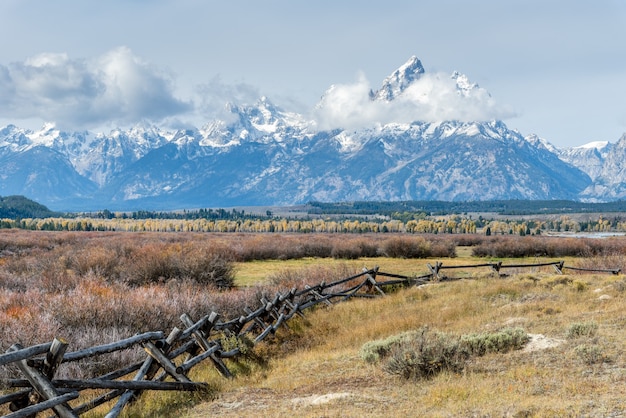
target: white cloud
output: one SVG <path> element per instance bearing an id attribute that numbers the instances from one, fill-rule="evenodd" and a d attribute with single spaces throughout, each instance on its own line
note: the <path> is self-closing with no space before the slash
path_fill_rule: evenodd
<path id="1" fill-rule="evenodd" d="M 68 125 L 86 127 L 113 122 L 121 124 L 134 123 L 140 120 L 157 121 L 169 116 L 183 113 L 191 109 L 191 105 L 174 96 L 171 78 L 137 57 L 127 47 L 120 47 L 92 60 L 72 59 L 66 54 L 46 53 L 32 57 L 23 62 L 13 63 L 6 66 L 0 65 L 0 111 L 4 118 L 31 119 L 40 119 Z"/>
<path id="2" fill-rule="evenodd" d="M 197 86 L 196 91 L 198 98 L 197 112 L 202 120 L 199 122 L 204 123 L 210 120 L 216 119 L 220 119 L 228 121 L 234 117 L 226 104 L 229 103 L 237 105 L 251 105 L 258 101 L 261 95 L 256 87 L 245 83 L 229 84 L 223 83 L 220 76 L 216 76 L 207 83 Z"/>
<path id="3" fill-rule="evenodd" d="M 314 110 L 314 117 L 320 129 L 356 129 L 391 123 L 409 123 L 417 121 L 433 122 L 449 120 L 470 121 L 505 119 L 514 116 L 514 112 L 497 104 L 487 91 L 475 85 L 468 85 L 465 77 L 461 76 L 458 81 L 446 74 L 438 73 L 430 74 L 426 73 L 414 82 L 392 101 L 370 100 L 371 85 L 364 76 L 360 75 L 354 84 L 333 85 L 324 95 Z"/>

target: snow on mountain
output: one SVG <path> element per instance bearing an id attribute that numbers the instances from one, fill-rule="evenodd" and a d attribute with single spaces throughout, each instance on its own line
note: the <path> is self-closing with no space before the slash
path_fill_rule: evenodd
<path id="1" fill-rule="evenodd" d="M 623 199 L 626 198 L 626 133 L 614 144 L 597 142 L 587 146 L 579 147 L 567 150 L 561 157 L 562 159 L 572 161 L 572 164 L 576 164 L 580 165 L 582 170 L 587 171 L 594 181 L 581 194 L 581 198 L 588 200 L 604 201 L 609 200 Z"/>
<path id="2" fill-rule="evenodd" d="M 416 56 L 412 56 L 408 61 L 396 70 L 384 80 L 381 89 L 376 92 L 371 94 L 372 99 L 376 100 L 391 101 L 399 95 L 410 85 L 422 75 L 425 71 L 420 60 Z"/>
<path id="3" fill-rule="evenodd" d="M 596 149 L 600 151 L 601 151 L 609 145 L 609 141 L 595 141 L 576 147 L 573 148 L 576 149 Z"/>
<path id="4" fill-rule="evenodd" d="M 544 149 L 552 153 L 558 153 L 560 150 L 545 139 L 540 137 L 535 134 L 532 134 L 525 137 L 525 140 L 534 146 L 540 148 Z"/>
<path id="5" fill-rule="evenodd" d="M 594 181 L 601 177 L 606 170 L 606 160 L 613 147 L 608 141 L 598 141 L 576 147 L 553 150 L 562 160 L 579 168 L 587 174 Z"/>
<path id="6" fill-rule="evenodd" d="M 625 183 L 626 137 L 614 146 L 610 144 L 559 150 L 544 139 L 531 135 L 526 137 L 497 120 L 429 119 L 404 103 L 426 89 L 446 88 L 450 96 L 484 99 L 489 94 L 457 71 L 443 83 L 434 78 L 416 88 L 428 76 L 419 60 L 412 57 L 385 79 L 380 89 L 365 95 L 365 100 L 386 111 L 398 109 L 415 113 L 354 128 L 318 129 L 316 122 L 278 107 L 265 97 L 250 105 L 228 104 L 228 119 L 210 121 L 200 128 L 166 131 L 151 126 L 139 125 L 127 130 L 116 129 L 109 133 L 63 132 L 50 123 L 38 131 L 23 130 L 12 125 L 0 129 L 0 194 L 23 194 L 59 210 L 114 209 L 163 209 L 222 206 L 295 204 L 310 201 L 439 199 L 445 200 L 532 199 L 602 199 L 620 195 L 609 179 Z M 463 105 L 464 101 L 448 100 L 446 104 Z M 457 114 L 474 114 L 460 110 Z"/>

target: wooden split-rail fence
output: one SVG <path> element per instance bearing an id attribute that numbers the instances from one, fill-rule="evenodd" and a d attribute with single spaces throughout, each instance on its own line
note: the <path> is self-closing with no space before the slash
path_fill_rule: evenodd
<path id="1" fill-rule="evenodd" d="M 106 414 L 107 418 L 117 417 L 127 405 L 133 402 L 145 391 L 205 391 L 209 389 L 206 382 L 193 382 L 189 377 L 189 371 L 198 364 L 209 360 L 225 379 L 233 376 L 224 360 L 233 359 L 245 353 L 246 348 L 236 343 L 232 348 L 224 341 L 246 341 L 256 344 L 275 332 L 295 315 L 302 316 L 306 310 L 320 304 L 329 305 L 356 297 L 370 298 L 385 295 L 390 286 L 411 286 L 453 279 L 441 274 L 446 269 L 462 269 L 488 267 L 499 274 L 505 268 L 532 268 L 553 266 L 560 274 L 565 268 L 619 274 L 620 269 L 583 269 L 564 266 L 563 260 L 557 262 L 517 265 L 505 265 L 500 262 L 460 266 L 456 265 L 446 266 L 440 262 L 428 266 L 430 273 L 422 276 L 407 276 L 382 272 L 378 268 L 364 269 L 361 273 L 328 283 L 322 282 L 316 285 L 277 293 L 273 298 L 262 297 L 256 310 L 246 307 L 240 317 L 225 322 L 218 313 L 212 312 L 196 320 L 185 314 L 181 315 L 181 328 L 175 327 L 166 335 L 164 331 L 146 332 L 115 342 L 68 353 L 69 342 L 62 338 L 55 338 L 52 342 L 26 347 L 14 343 L 0 358 L 0 367 L 8 367 L 23 378 L 0 380 L 0 388 L 6 393 L 0 396 L 0 407 L 10 411 L 5 417 L 34 417 L 38 412 L 50 411 L 60 417 L 77 417 L 102 405 L 114 402 Z M 59 368 L 66 364 L 79 361 L 92 361 L 101 356 L 139 346 L 143 346 L 146 356 L 143 361 L 88 379 L 59 379 L 55 377 Z"/>

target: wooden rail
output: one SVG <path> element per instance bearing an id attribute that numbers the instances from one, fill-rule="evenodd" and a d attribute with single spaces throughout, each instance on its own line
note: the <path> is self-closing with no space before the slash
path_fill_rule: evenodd
<path id="1" fill-rule="evenodd" d="M 225 379 L 233 376 L 225 361 L 241 355 L 243 346 L 223 347 L 224 341 L 235 341 L 243 345 L 244 340 L 256 344 L 273 334 L 295 316 L 303 316 L 306 310 L 320 304 L 328 306 L 355 297 L 383 297 L 391 287 L 420 285 L 433 281 L 453 280 L 441 274 L 444 269 L 453 270 L 490 267 L 496 273 L 505 268 L 532 268 L 552 266 L 560 273 L 565 269 L 618 273 L 620 269 L 586 269 L 564 266 L 563 260 L 545 263 L 504 265 L 501 261 L 471 265 L 443 265 L 442 261 L 428 266 L 430 274 L 412 277 L 380 271 L 378 267 L 328 283 L 322 282 L 316 285 L 277 293 L 272 297 L 265 295 L 260 298 L 258 308 L 245 307 L 238 318 L 223 321 L 218 313 L 211 312 L 196 321 L 187 314 L 181 314 L 181 328 L 174 327 L 167 336 L 164 331 L 145 332 L 119 341 L 67 353 L 70 343 L 61 338 L 56 338 L 52 342 L 26 347 L 14 344 L 4 354 L 0 354 L 0 367 L 9 367 L 20 372 L 24 378 L 0 380 L 0 388 L 15 389 L 10 393 L 0 395 L 0 407 L 7 404 L 10 412 L 6 417 L 31 417 L 40 412 L 48 410 L 61 417 L 76 417 L 104 404 L 115 401 L 105 417 L 112 418 L 119 416 L 125 407 L 147 390 L 204 391 L 210 390 L 205 382 L 192 382 L 188 375 L 192 368 L 208 360 Z M 96 359 L 114 352 L 136 348 L 143 347 L 145 360 L 83 380 L 55 379 L 55 373 L 67 363 L 89 359 Z"/>

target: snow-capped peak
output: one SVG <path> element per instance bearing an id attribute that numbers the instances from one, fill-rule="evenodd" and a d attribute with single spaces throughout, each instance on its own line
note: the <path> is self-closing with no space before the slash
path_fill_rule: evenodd
<path id="1" fill-rule="evenodd" d="M 455 70 L 450 77 L 456 82 L 457 90 L 459 94 L 465 97 L 469 97 L 472 91 L 479 88 L 479 85 L 476 83 L 471 83 L 466 75 L 462 74 Z"/>
<path id="2" fill-rule="evenodd" d="M 573 148 L 577 149 L 594 149 L 601 150 L 605 148 L 609 143 L 609 141 L 595 141 L 579 146 Z"/>
<path id="3" fill-rule="evenodd" d="M 27 134 L 27 136 L 31 141 L 34 146 L 41 145 L 51 147 L 59 136 L 60 132 L 56 127 L 54 123 L 45 123 L 41 130 Z"/>
<path id="4" fill-rule="evenodd" d="M 408 61 L 393 72 L 390 76 L 386 77 L 380 90 L 372 94 L 372 99 L 377 100 L 391 101 L 405 90 L 410 85 L 422 75 L 425 71 L 420 61 L 416 56 L 412 56 Z"/>

